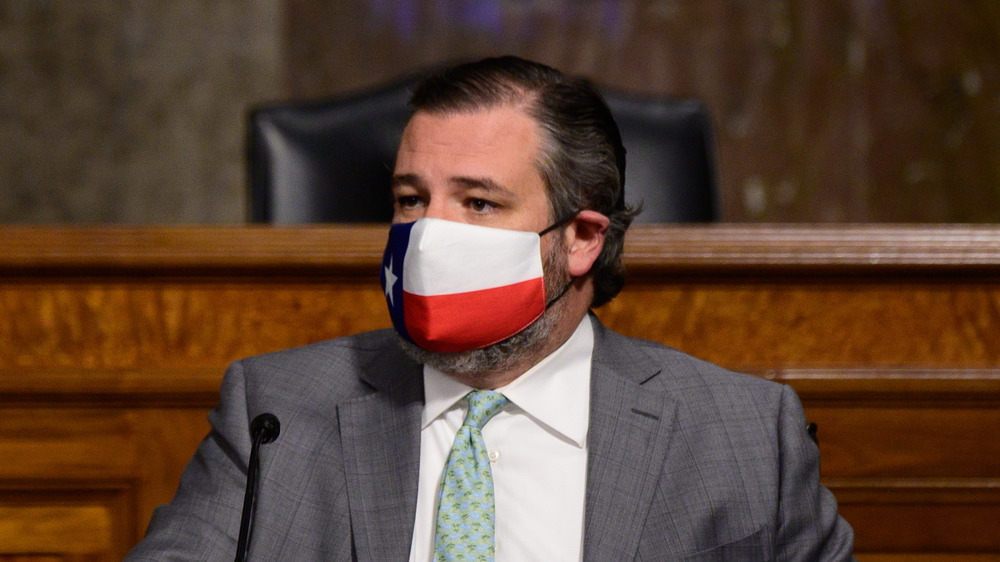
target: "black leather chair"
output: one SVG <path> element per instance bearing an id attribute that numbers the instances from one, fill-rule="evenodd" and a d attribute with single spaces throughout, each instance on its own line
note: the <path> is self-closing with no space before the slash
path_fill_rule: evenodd
<path id="1" fill-rule="evenodd" d="M 388 222 L 391 218 L 390 180 L 398 141 L 408 115 L 406 103 L 417 79 L 409 79 L 358 97 L 317 102 L 280 104 L 258 107 L 249 114 L 250 221 L 289 224 L 329 222 Z M 619 124 L 627 151 L 626 198 L 631 205 L 642 201 L 643 211 L 635 221 L 648 223 L 709 222 L 719 219 L 719 200 L 716 181 L 714 139 L 708 112 L 699 101 L 670 99 L 645 99 L 604 91 L 608 103 Z"/>
<path id="2" fill-rule="evenodd" d="M 714 222 L 720 219 L 721 208 L 717 185 L 715 144 L 712 124 L 707 110 L 701 102 L 691 99 L 655 98 L 640 98 L 609 92 L 602 92 L 618 124 L 626 151 L 626 170 L 625 189 L 626 201 L 633 205 L 642 202 L 642 210 L 635 222 L 662 223 Z"/>
<path id="3" fill-rule="evenodd" d="M 392 85 L 370 93 L 343 99 L 269 105 L 256 108 L 250 112 L 248 152 L 250 182 L 249 205 L 251 221 L 287 224 L 337 222 L 390 222 L 392 214 L 392 200 L 389 187 L 400 136 L 409 114 L 407 103 L 416 79 Z"/>

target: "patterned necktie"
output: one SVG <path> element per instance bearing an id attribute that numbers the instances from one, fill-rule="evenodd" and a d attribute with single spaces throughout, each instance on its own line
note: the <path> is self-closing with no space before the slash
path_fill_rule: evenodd
<path id="1" fill-rule="evenodd" d="M 469 407 L 464 422 L 457 434 L 446 464 L 441 483 L 435 541 L 435 562 L 467 560 L 490 561 L 494 560 L 494 500 L 492 474 L 490 463 L 481 431 L 484 424 L 501 410 L 508 401 L 502 394 L 492 391 L 472 391 L 466 397 Z"/>

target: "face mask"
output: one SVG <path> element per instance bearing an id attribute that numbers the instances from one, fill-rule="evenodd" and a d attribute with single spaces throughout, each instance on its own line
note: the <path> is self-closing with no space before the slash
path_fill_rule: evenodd
<path id="1" fill-rule="evenodd" d="M 540 237 L 576 215 L 572 215 L 539 233 L 493 228 L 425 217 L 412 223 L 396 224 L 391 227 L 380 277 L 394 327 L 404 338 L 429 351 L 452 352 L 482 348 L 503 340 L 521 331 L 541 316 L 545 309 L 565 293 L 565 289 L 550 302 L 546 301 L 540 245 Z"/>

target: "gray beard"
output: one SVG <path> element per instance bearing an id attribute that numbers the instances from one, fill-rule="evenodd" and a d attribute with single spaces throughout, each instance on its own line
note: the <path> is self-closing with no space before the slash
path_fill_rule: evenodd
<path id="1" fill-rule="evenodd" d="M 541 316 L 523 330 L 495 344 L 479 349 L 455 352 L 435 352 L 426 350 L 397 335 L 397 339 L 406 354 L 417 362 L 431 366 L 446 374 L 468 376 L 507 369 L 539 352 L 543 348 L 562 316 L 560 302 L 556 301 L 543 312 Z M 543 267 L 546 299 L 550 299 L 561 294 L 572 279 L 567 271 L 567 252 L 561 244 L 555 242 L 544 260 Z"/>

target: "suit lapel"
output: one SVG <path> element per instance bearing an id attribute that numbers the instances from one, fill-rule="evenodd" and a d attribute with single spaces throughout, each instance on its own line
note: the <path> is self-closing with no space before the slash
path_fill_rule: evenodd
<path id="1" fill-rule="evenodd" d="M 339 405 L 338 413 L 354 546 L 357 560 L 402 560 L 407 558 L 410 550 L 416 505 L 419 464 L 420 425 L 423 406 L 423 383 L 421 366 L 400 356 L 386 358 L 384 353 L 374 353 L 367 365 L 362 366 L 362 377 L 377 390 L 370 395 Z"/>
<path id="2" fill-rule="evenodd" d="M 634 559 L 646 516 L 649 510 L 666 455 L 669 433 L 675 417 L 675 402 L 664 394 L 643 388 L 642 384 L 658 374 L 661 369 L 630 340 L 606 330 L 594 318 L 595 348 L 593 361 L 590 423 L 588 437 L 588 458 L 584 546 L 584 560 Z"/>

